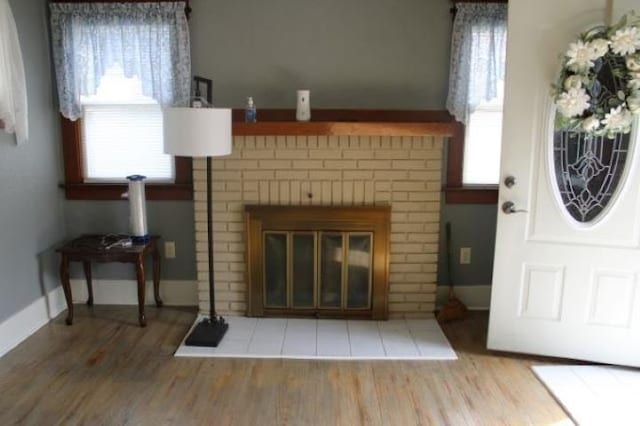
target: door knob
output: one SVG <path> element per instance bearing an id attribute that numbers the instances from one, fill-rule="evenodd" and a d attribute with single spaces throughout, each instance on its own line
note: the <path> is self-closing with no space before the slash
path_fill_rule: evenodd
<path id="1" fill-rule="evenodd" d="M 513 187 L 516 183 L 516 179 L 515 177 L 510 175 L 510 176 L 505 177 L 504 181 L 504 185 L 508 188 L 509 188 Z"/>
<path id="2" fill-rule="evenodd" d="M 521 213 L 525 213 L 528 211 L 523 209 L 518 209 L 516 208 L 514 203 L 510 201 L 507 201 L 503 203 L 501 208 L 504 213 L 507 214 Z"/>

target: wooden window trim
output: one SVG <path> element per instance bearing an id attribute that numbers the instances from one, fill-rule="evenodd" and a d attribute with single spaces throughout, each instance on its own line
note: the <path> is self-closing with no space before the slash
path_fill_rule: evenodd
<path id="1" fill-rule="evenodd" d="M 72 200 L 122 200 L 122 195 L 127 189 L 127 184 L 113 183 L 84 183 L 84 165 L 82 149 L 81 128 L 81 120 L 71 121 L 61 116 L 62 138 L 65 182 L 62 186 L 65 191 L 66 198 Z M 150 183 L 146 185 L 146 198 L 150 200 L 193 200 L 192 158 L 174 157 L 175 165 L 175 183 L 158 184 Z M 48 0 L 52 3 L 68 2 L 77 3 L 107 2 L 116 3 L 126 3 L 145 2 L 149 0 Z M 183 0 L 186 6 L 187 19 L 191 11 L 190 0 Z M 159 0 L 163 1 L 175 1 L 173 0 Z"/>
<path id="2" fill-rule="evenodd" d="M 449 141 L 448 150 L 446 184 L 444 189 L 445 195 L 445 202 L 448 204 L 496 204 L 498 200 L 498 185 L 463 185 L 464 140 L 465 138 L 465 125 L 456 121 L 454 127 L 453 134 Z"/>
<path id="3" fill-rule="evenodd" d="M 72 200 L 117 200 L 122 199 L 122 195 L 127 189 L 127 183 L 84 183 L 84 166 L 81 133 L 81 120 L 71 121 L 61 116 L 62 130 L 62 139 L 65 181 L 64 186 L 66 198 Z M 193 200 L 192 158 L 175 157 L 175 183 L 158 184 L 150 183 L 146 185 L 146 198 L 150 200 Z"/>
<path id="4" fill-rule="evenodd" d="M 498 200 L 498 185 L 485 185 L 463 186 L 463 170 L 465 126 L 461 123 L 456 121 L 456 128 L 448 146 L 448 155 L 446 185 L 444 190 L 445 194 L 445 202 L 448 204 L 497 204 Z M 454 5 L 450 10 L 453 16 L 457 10 L 455 5 L 462 2 L 485 3 L 508 3 L 508 0 L 450 0 Z"/>

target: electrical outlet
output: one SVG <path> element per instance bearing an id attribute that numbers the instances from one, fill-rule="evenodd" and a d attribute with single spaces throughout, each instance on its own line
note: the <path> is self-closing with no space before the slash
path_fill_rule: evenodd
<path id="1" fill-rule="evenodd" d="M 464 247 L 460 248 L 460 264 L 470 264 L 471 262 L 471 247 Z"/>
<path id="2" fill-rule="evenodd" d="M 164 245 L 165 253 L 165 258 L 170 259 L 172 259 L 176 257 L 176 251 L 175 242 L 173 241 L 166 241 Z"/>

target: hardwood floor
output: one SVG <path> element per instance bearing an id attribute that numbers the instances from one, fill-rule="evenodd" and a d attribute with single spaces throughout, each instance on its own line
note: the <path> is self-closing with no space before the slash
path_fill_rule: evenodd
<path id="1" fill-rule="evenodd" d="M 491 353 L 484 349 L 488 313 L 473 313 L 466 319 L 442 327 L 459 355 L 458 361 L 394 362 L 385 361 L 355 362 L 272 360 L 197 359 L 174 358 L 172 354 L 195 318 L 195 310 L 168 307 L 147 309 L 148 326 L 144 330 L 137 325 L 136 307 L 97 306 L 91 309 L 77 305 L 74 326 L 66 327 L 63 313 L 0 360 L 0 425 L 22 424 L 45 425 L 55 424 L 234 425 L 308 425 L 415 425 L 535 425 L 570 424 L 567 416 L 529 369 L 532 364 L 554 363 L 548 359 Z"/>

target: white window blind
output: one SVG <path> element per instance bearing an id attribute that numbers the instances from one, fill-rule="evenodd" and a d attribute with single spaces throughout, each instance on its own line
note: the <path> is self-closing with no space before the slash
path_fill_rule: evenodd
<path id="1" fill-rule="evenodd" d="M 141 83 L 137 77 L 126 78 L 121 67 L 116 65 L 108 70 L 102 79 L 95 95 L 80 99 L 83 106 L 83 146 L 85 182 L 118 182 L 125 181 L 127 176 L 137 174 L 146 176 L 149 181 L 172 182 L 175 175 L 173 157 L 163 153 L 163 124 L 161 107 L 152 99 L 142 95 Z"/>
<path id="2" fill-rule="evenodd" d="M 463 171 L 463 185 L 495 185 L 499 183 L 500 171 L 500 161 L 502 138 L 502 120 L 503 86 L 502 81 L 498 88 L 499 95 L 494 99 L 482 103 L 472 112 L 468 116 L 465 139 Z"/>
<path id="3" fill-rule="evenodd" d="M 172 157 L 163 153 L 162 111 L 159 105 L 129 105 L 85 105 L 83 121 L 83 148 L 85 160 L 85 178 L 86 182 L 97 181 L 124 181 L 127 176 L 135 174 L 145 175 L 150 181 L 172 181 L 174 176 Z"/>

